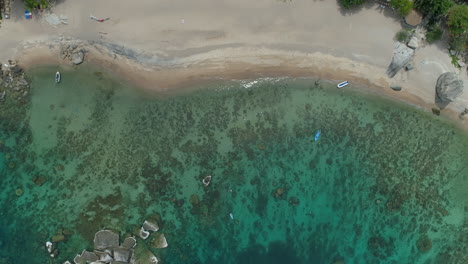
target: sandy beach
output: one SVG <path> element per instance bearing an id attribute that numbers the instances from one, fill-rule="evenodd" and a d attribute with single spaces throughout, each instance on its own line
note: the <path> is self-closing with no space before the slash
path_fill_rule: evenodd
<path id="1" fill-rule="evenodd" d="M 407 72 L 403 70 L 390 80 L 385 73 L 393 55 L 394 35 L 402 28 L 400 20 L 391 11 L 382 9 L 377 4 L 369 4 L 359 10 L 346 12 L 334 1 L 294 1 L 290 2 L 263 0 L 253 3 L 245 0 L 226 2 L 203 0 L 194 3 L 187 1 L 182 2 L 141 0 L 134 4 L 127 1 L 106 0 L 96 1 L 62 1 L 51 10 L 56 14 L 68 16 L 68 25 L 51 26 L 40 16 L 35 16 L 32 21 L 25 20 L 22 15 L 23 10 L 19 1 L 15 2 L 13 18 L 4 21 L 1 28 L 0 61 L 15 59 L 24 68 L 40 64 L 71 64 L 59 58 L 61 43 L 74 41 L 87 50 L 85 62 L 101 65 L 106 69 L 143 88 L 168 93 L 188 83 L 218 79 L 250 79 L 262 77 L 313 77 L 335 81 L 348 80 L 357 86 L 365 86 L 366 91 L 374 92 L 420 106 L 428 110 L 435 106 L 435 84 L 439 75 L 448 71 L 459 72 L 466 86 L 468 82 L 467 75 L 453 66 L 444 43 L 424 44 L 417 50 L 413 62 L 415 69 Z M 468 105 L 468 93 L 466 92 L 441 113 L 458 119 L 457 115 Z M 102 23 L 89 19 L 90 15 L 110 19 Z M 403 91 L 397 92 L 390 89 L 391 85 L 403 86 Z M 468 126 L 468 121 L 460 121 L 464 127 Z"/>

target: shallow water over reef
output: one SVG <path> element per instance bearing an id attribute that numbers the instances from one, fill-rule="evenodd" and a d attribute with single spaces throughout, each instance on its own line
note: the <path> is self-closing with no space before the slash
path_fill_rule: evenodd
<path id="1" fill-rule="evenodd" d="M 92 250 L 93 233 L 104 228 L 112 229 L 122 234 L 131 233 L 149 216 L 157 214 L 162 218 L 160 224 L 169 244 L 166 249 L 151 249 L 163 263 L 433 263 L 466 263 L 468 224 L 468 136 L 442 120 L 404 105 L 345 89 L 338 90 L 326 82 L 300 79 L 271 79 L 252 82 L 220 82 L 189 93 L 162 99 L 132 89 L 91 68 L 62 72 L 63 82 L 57 85 L 52 81 L 56 68 L 39 67 L 29 72 L 33 89 L 31 97 L 21 102 L 11 98 L 0 106 L 0 263 L 48 263 L 49 259 L 44 245 L 60 227 L 72 232 L 66 240 L 58 243 L 59 256 L 50 263 L 62 263 L 86 248 Z M 206 188 L 201 181 L 208 175 L 212 175 L 212 182 Z M 314 143 L 314 134 L 321 129 L 321 138 Z M 22 189 L 23 195 L 14 194 L 17 189 Z"/>

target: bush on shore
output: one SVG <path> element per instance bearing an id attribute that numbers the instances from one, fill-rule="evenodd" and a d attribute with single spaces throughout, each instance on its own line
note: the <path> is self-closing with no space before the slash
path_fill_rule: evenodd
<path id="1" fill-rule="evenodd" d="M 426 41 L 429 43 L 433 43 L 441 39 L 443 32 L 443 31 L 438 25 L 428 28 L 426 35 Z"/>
<path id="2" fill-rule="evenodd" d="M 409 40 L 411 37 L 411 32 L 405 29 L 402 30 L 396 33 L 395 37 L 398 41 L 406 44 Z"/>

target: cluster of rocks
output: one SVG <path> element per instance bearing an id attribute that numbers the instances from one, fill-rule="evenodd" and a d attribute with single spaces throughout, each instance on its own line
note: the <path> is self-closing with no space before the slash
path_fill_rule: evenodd
<path id="1" fill-rule="evenodd" d="M 70 236 L 73 235 L 73 231 L 69 229 L 65 228 L 58 228 L 53 236 L 52 235 L 51 241 L 47 241 L 46 244 L 46 248 L 50 256 L 50 257 L 55 258 L 59 253 L 59 251 L 56 244 L 61 243 L 67 241 Z"/>
<path id="2" fill-rule="evenodd" d="M 6 100 L 7 96 L 11 96 L 19 100 L 25 97 L 29 94 L 30 86 L 28 82 L 25 78 L 23 70 L 13 61 L 9 60 L 8 63 L 2 63 L 0 70 L 0 104 Z"/>
<path id="3" fill-rule="evenodd" d="M 420 40 L 419 34 L 414 34 L 410 40 L 406 45 L 406 43 L 396 42 L 394 48 L 394 54 L 391 62 L 387 69 L 387 75 L 391 78 L 393 78 L 399 70 L 405 67 L 406 70 L 411 70 L 415 67 L 410 63 L 415 53 L 415 49 L 419 48 L 419 38 Z"/>
<path id="4" fill-rule="evenodd" d="M 111 230 L 101 230 L 96 233 L 93 240 L 94 246 L 94 250 L 92 251 L 83 250 L 81 254 L 77 254 L 73 260 L 73 263 L 77 264 L 91 263 L 92 264 L 106 264 L 110 263 L 115 264 L 142 264 L 159 263 L 158 258 L 144 245 L 147 243 L 137 243 L 137 238 L 149 241 L 150 248 L 158 249 L 167 247 L 168 245 L 167 241 L 163 233 L 155 233 L 159 230 L 159 226 L 156 221 L 150 220 L 145 220 L 141 228 L 133 232 L 133 235 L 127 235 L 121 244 L 119 234 Z M 69 260 L 63 264 L 73 264 Z"/>
<path id="5" fill-rule="evenodd" d="M 75 42 L 71 41 L 70 42 L 66 41 L 68 42 L 63 42 L 60 47 L 60 55 L 61 59 L 66 60 L 68 60 L 72 63 L 76 65 L 81 64 L 84 60 L 86 50 L 84 48 L 80 47 L 80 45 Z"/>
<path id="6" fill-rule="evenodd" d="M 404 68 L 408 71 L 413 69 L 414 67 L 411 62 L 416 50 L 419 46 L 419 42 L 424 38 L 424 34 L 423 29 L 418 27 L 408 42 L 406 43 L 396 42 L 394 49 L 394 55 L 390 64 L 387 70 L 387 75 L 392 79 L 400 69 Z M 436 91 L 438 99 L 442 102 L 452 102 L 463 93 L 463 82 L 455 72 L 447 72 L 440 75 L 436 84 Z M 396 85 L 392 85 L 391 88 L 396 91 L 401 91 L 403 87 Z"/>

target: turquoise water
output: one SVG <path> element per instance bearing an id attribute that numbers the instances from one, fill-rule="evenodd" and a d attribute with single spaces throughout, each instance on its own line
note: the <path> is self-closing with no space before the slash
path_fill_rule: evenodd
<path id="1" fill-rule="evenodd" d="M 266 79 L 253 82 L 218 82 L 187 93 L 163 98 L 132 89 L 96 69 L 63 70 L 63 82 L 58 85 L 52 82 L 56 68 L 40 67 L 29 72 L 33 87 L 31 97 L 23 102 L 12 99 L 0 105 L 0 263 L 64 263 L 86 248 L 92 250 L 93 233 L 104 228 L 114 229 L 123 236 L 134 231 L 148 217 L 157 214 L 170 247 L 163 249 L 153 249 L 148 241 L 138 240 L 139 245 L 152 251 L 164 263 L 461 263 L 467 263 L 468 212 L 468 137 L 449 123 L 410 107 L 347 89 L 338 90 L 326 82 L 307 79 Z M 59 256 L 51 260 L 43 246 L 60 227 L 73 231 L 66 241 L 58 243 Z M 202 178 L 213 175 L 209 187 L 203 187 Z M 316 143 L 312 139 L 319 128 L 323 134 Z M 46 181 L 40 186 L 33 181 L 42 176 Z M 14 193 L 19 187 L 25 192 L 20 197 Z"/>

